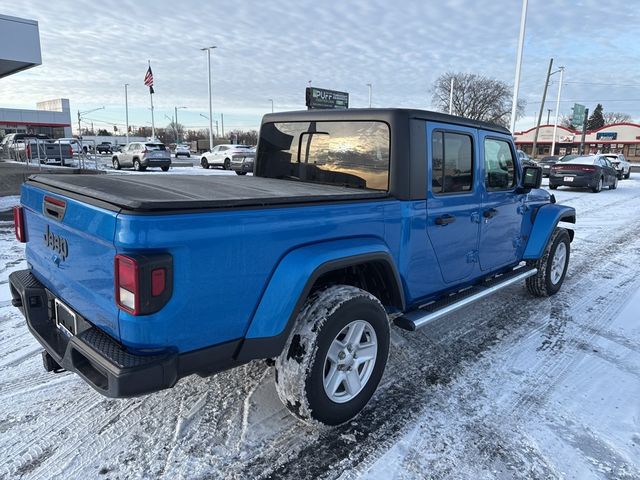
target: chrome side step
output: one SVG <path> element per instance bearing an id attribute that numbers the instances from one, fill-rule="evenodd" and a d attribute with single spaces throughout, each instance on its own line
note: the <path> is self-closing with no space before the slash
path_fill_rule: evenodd
<path id="1" fill-rule="evenodd" d="M 429 323 L 445 316 L 482 299 L 506 287 L 523 280 L 537 273 L 537 268 L 531 267 L 523 266 L 477 285 L 468 288 L 460 292 L 448 296 L 428 304 L 418 309 L 405 313 L 401 316 L 397 317 L 394 322 L 397 326 L 406 330 L 414 331 L 424 326 Z"/>

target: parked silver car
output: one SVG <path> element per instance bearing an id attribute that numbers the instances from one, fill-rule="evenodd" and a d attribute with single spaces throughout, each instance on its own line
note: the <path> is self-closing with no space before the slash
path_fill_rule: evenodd
<path id="1" fill-rule="evenodd" d="M 625 158 L 623 154 L 616 154 L 611 153 L 607 154 L 602 154 L 602 156 L 607 158 L 611 161 L 615 168 L 618 175 L 618 179 L 626 178 L 625 179 L 630 178 L 631 169 L 631 165 Z"/>
<path id="2" fill-rule="evenodd" d="M 226 144 L 222 145 L 217 145 L 211 150 L 201 155 L 201 166 L 204 168 L 210 168 L 210 166 L 221 166 L 224 170 L 229 170 L 231 166 L 231 159 L 234 154 L 245 153 L 252 147 L 247 145 L 241 145 Z"/>
<path id="3" fill-rule="evenodd" d="M 159 167 L 164 171 L 168 171 L 171 165 L 171 154 L 164 144 L 156 142 L 133 142 L 128 144 L 119 152 L 113 155 L 112 160 L 113 168 L 118 170 L 124 167 L 132 167 L 137 171 L 144 171 L 148 167 Z"/>

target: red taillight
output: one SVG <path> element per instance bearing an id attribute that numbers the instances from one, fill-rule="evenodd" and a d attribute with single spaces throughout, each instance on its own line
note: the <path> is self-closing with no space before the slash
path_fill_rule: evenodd
<path id="1" fill-rule="evenodd" d="M 172 295 L 173 281 L 173 263 L 171 254 L 164 254 L 142 255 L 132 255 L 132 256 L 117 254 L 115 258 L 114 272 L 115 278 L 115 296 L 118 307 L 133 315 L 145 315 L 157 312 L 166 304 Z"/>
<path id="2" fill-rule="evenodd" d="M 27 144 L 25 149 L 26 155 L 27 158 L 31 158 L 31 148 L 29 144 Z"/>
<path id="3" fill-rule="evenodd" d="M 22 206 L 14 206 L 13 209 L 14 224 L 15 230 L 15 235 L 17 240 L 22 243 L 26 243 L 26 234 L 24 220 L 24 214 Z"/>
<path id="4" fill-rule="evenodd" d="M 73 148 L 70 144 L 69 146 L 69 153 L 70 157 L 73 157 Z"/>
<path id="5" fill-rule="evenodd" d="M 144 154 L 148 153 L 148 152 L 147 148 L 144 148 L 142 152 Z"/>
<path id="6" fill-rule="evenodd" d="M 152 270 L 151 278 L 152 292 L 152 296 L 156 297 L 160 295 L 164 292 L 166 284 L 166 271 L 164 268 Z"/>
<path id="7" fill-rule="evenodd" d="M 117 254 L 115 258 L 115 285 L 116 301 L 119 307 L 136 316 L 139 312 L 139 302 L 140 298 L 139 285 L 138 265 L 135 259 L 122 255 Z"/>

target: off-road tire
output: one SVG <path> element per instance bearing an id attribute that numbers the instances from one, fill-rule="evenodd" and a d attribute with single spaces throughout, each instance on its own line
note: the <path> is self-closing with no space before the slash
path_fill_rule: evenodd
<path id="1" fill-rule="evenodd" d="M 210 166 L 207 159 L 206 158 L 202 158 L 201 160 L 201 164 L 202 168 L 207 169 L 211 168 L 210 167 Z"/>
<path id="2" fill-rule="evenodd" d="M 527 266 L 535 266 L 538 270 L 536 274 L 526 279 L 526 285 L 527 289 L 532 295 L 540 297 L 545 297 L 553 295 L 558 292 L 566 276 L 570 254 L 570 236 L 566 229 L 557 227 L 552 234 L 550 239 L 540 259 L 527 261 Z M 560 243 L 564 243 L 566 248 L 566 255 L 563 273 L 559 280 L 555 285 L 551 280 L 551 272 L 552 260 L 557 249 Z"/>
<path id="3" fill-rule="evenodd" d="M 351 286 L 337 285 L 316 292 L 309 297 L 297 318 L 295 325 L 281 354 L 275 361 L 275 379 L 276 389 L 281 400 L 295 416 L 307 423 L 321 422 L 327 425 L 338 425 L 351 419 L 363 409 L 377 388 L 387 362 L 389 346 L 389 322 L 385 311 L 379 300 L 368 292 Z M 362 388 L 351 400 L 341 403 L 333 402 L 325 391 L 323 380 L 324 376 L 325 361 L 329 348 L 341 331 L 354 320 L 365 320 L 373 328 L 376 337 L 377 351 L 372 372 Z"/>

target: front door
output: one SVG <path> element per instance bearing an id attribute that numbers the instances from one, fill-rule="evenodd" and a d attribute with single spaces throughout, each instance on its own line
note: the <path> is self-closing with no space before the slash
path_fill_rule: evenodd
<path id="1" fill-rule="evenodd" d="M 516 193 L 519 177 L 512 144 L 508 137 L 493 133 L 480 131 L 479 136 L 480 141 L 479 148 L 482 159 L 482 178 L 484 183 L 482 205 L 479 256 L 481 270 L 490 270 L 516 262 L 518 250 L 522 243 L 522 226 L 525 195 Z"/>
<path id="2" fill-rule="evenodd" d="M 479 230 L 479 206 L 482 198 L 477 183 L 477 162 L 476 129 L 435 123 L 427 123 L 427 132 L 428 156 L 429 162 L 427 204 L 427 233 L 435 252 L 443 278 L 446 283 L 459 282 L 471 276 L 477 261 L 477 249 Z"/>

